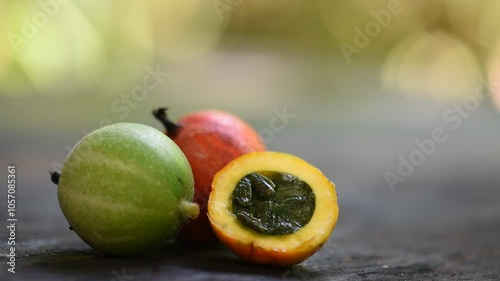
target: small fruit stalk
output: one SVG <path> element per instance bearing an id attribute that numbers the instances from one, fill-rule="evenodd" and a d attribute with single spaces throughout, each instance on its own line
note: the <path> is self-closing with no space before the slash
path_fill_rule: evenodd
<path id="1" fill-rule="evenodd" d="M 52 173 L 51 180 L 58 185 L 58 199 L 63 213 L 76 234 L 89 245 L 102 253 L 120 256 L 132 256 L 141 254 L 163 245 L 173 238 L 187 218 L 196 218 L 199 213 L 199 206 L 193 202 L 194 192 L 194 181 L 190 166 L 185 156 L 176 144 L 162 133 L 154 128 L 140 124 L 120 123 L 101 128 L 83 138 L 70 153 L 63 166 L 61 174 Z"/>
<path id="2" fill-rule="evenodd" d="M 247 153 L 266 150 L 265 146 L 257 132 L 241 119 L 227 112 L 213 110 L 196 112 L 183 117 L 176 123 L 168 120 L 165 107 L 154 111 L 153 115 L 164 125 L 166 134 L 179 146 L 186 156 L 193 170 L 195 185 L 195 202 L 200 205 L 200 216 L 196 219 L 191 221 L 182 228 L 177 237 L 180 241 L 196 243 L 212 243 L 217 241 L 209 222 L 207 215 L 207 205 L 213 179 L 216 173 L 237 157 Z"/>

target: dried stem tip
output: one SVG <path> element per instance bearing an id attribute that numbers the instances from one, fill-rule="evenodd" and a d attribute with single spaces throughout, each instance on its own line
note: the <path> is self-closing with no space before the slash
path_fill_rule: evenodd
<path id="1" fill-rule="evenodd" d="M 55 172 L 50 172 L 51 177 L 51 181 L 55 184 L 57 185 L 59 183 L 60 175 L 61 177 L 60 173 L 53 171 Z"/>
<path id="2" fill-rule="evenodd" d="M 169 120 L 166 112 L 168 108 L 157 108 L 159 109 L 153 111 L 153 116 L 162 123 L 166 131 L 167 135 L 171 136 L 174 135 L 177 129 L 181 128 L 181 126 Z"/>

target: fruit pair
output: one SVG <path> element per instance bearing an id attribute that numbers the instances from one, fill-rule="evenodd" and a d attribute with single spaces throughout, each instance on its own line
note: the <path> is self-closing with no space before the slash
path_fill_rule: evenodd
<path id="1" fill-rule="evenodd" d="M 265 146 L 257 133 L 245 122 L 232 114 L 220 111 L 202 111 L 187 115 L 175 123 L 167 119 L 166 108 L 161 108 L 153 112 L 154 116 L 164 125 L 165 134 L 173 140 L 185 154 L 193 170 L 195 186 L 195 201 L 200 207 L 200 216 L 196 219 L 191 221 L 182 228 L 177 237 L 181 241 L 195 243 L 212 243 L 217 241 L 207 217 L 207 205 L 213 179 L 216 173 L 226 166 L 229 162 L 242 155 L 252 152 L 265 150 Z"/>
<path id="2" fill-rule="evenodd" d="M 337 195 L 334 184 L 325 177 L 320 171 L 303 160 L 288 154 L 273 152 L 264 152 L 265 147 L 257 133 L 243 121 L 231 114 L 218 111 L 204 111 L 191 114 L 179 120 L 178 124 L 172 122 L 167 118 L 166 109 L 160 108 L 152 113 L 164 124 L 166 134 L 177 144 L 185 154 L 193 170 L 195 182 L 195 202 L 199 204 L 201 209 L 200 216 L 183 227 L 178 236 L 179 240 L 186 242 L 214 242 L 213 228 L 218 239 L 231 249 L 239 257 L 250 262 L 283 266 L 288 266 L 301 262 L 316 252 L 327 240 L 334 228 L 338 217 Z"/>

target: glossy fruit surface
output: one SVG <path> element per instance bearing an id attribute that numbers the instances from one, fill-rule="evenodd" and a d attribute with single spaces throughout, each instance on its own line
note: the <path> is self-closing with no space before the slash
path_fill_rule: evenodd
<path id="1" fill-rule="evenodd" d="M 230 113 L 213 110 L 195 112 L 184 117 L 174 124 L 167 119 L 165 109 L 159 109 L 153 113 L 164 125 L 166 134 L 179 146 L 186 156 L 193 170 L 195 185 L 195 202 L 200 205 L 200 216 L 196 219 L 191 221 L 182 228 L 178 236 L 178 240 L 199 243 L 212 243 L 217 241 L 206 215 L 208 199 L 215 174 L 231 161 L 244 154 L 252 152 L 265 150 L 265 146 L 257 132 L 241 119 Z"/>
<path id="2" fill-rule="evenodd" d="M 213 183 L 213 188 L 208 205 L 208 215 L 212 226 L 218 238 L 230 249 L 241 258 L 252 263 L 288 266 L 299 263 L 311 256 L 327 241 L 336 224 L 339 212 L 335 185 L 330 181 L 316 168 L 299 158 L 288 154 L 276 152 L 255 152 L 241 156 L 230 163 L 215 176 Z M 277 174 L 289 179 L 283 182 L 275 181 L 271 185 L 274 191 L 258 190 L 261 183 L 254 179 L 252 185 L 252 192 L 238 192 L 244 179 L 255 174 L 266 175 L 270 179 L 275 179 Z M 309 212 L 311 216 L 301 216 Z M 256 212 L 252 210 L 254 204 Z M 293 226 L 288 228 L 282 226 Z"/>
<path id="3" fill-rule="evenodd" d="M 192 202 L 194 193 L 192 172 L 186 158 L 178 146 L 161 132 L 149 126 L 129 123 L 121 123 L 101 128 L 83 138 L 70 153 L 65 162 L 58 180 L 58 198 L 62 210 L 73 230 L 88 244 L 97 250 L 107 254 L 122 256 L 129 256 L 141 254 L 164 244 L 173 237 L 189 216 L 194 219 L 198 214 L 198 206 Z"/>

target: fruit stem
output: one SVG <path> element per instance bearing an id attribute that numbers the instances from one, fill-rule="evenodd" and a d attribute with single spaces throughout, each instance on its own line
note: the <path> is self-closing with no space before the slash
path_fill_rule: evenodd
<path id="1" fill-rule="evenodd" d="M 51 175 L 51 181 L 55 184 L 57 185 L 59 183 L 60 173 L 53 171 L 55 172 L 49 172 Z"/>
<path id="2" fill-rule="evenodd" d="M 173 122 L 168 119 L 166 111 L 169 109 L 167 108 L 158 108 L 157 110 L 153 110 L 153 116 L 162 123 L 166 131 L 167 135 L 171 136 L 175 134 L 176 130 L 177 130 L 183 126 L 181 126 Z"/>
<path id="3" fill-rule="evenodd" d="M 200 212 L 199 205 L 193 202 L 187 201 L 181 201 L 180 205 L 179 206 L 180 211 L 184 217 L 187 217 L 191 219 L 196 219 L 198 216 Z"/>

